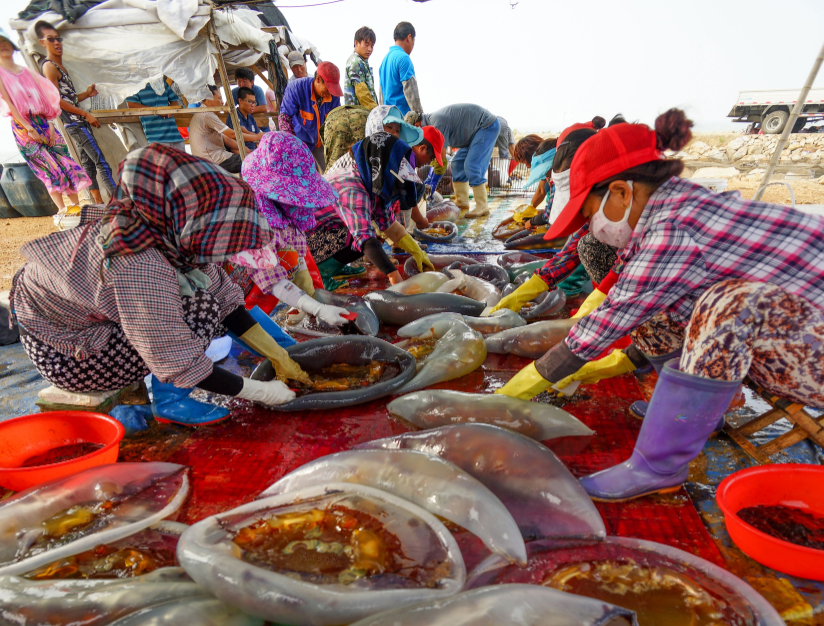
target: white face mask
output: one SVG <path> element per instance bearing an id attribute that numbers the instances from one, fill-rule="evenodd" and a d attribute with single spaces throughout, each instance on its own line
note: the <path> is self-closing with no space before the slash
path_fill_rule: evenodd
<path id="1" fill-rule="evenodd" d="M 609 196 L 609 189 L 603 198 L 596 214 L 591 217 L 590 226 L 591 231 L 594 237 L 603 243 L 621 249 L 625 247 L 629 241 L 633 233 L 633 229 L 628 222 L 632 206 L 632 197 L 622 219 L 618 222 L 614 222 L 605 216 L 603 209 Z M 632 191 L 633 185 L 632 181 L 627 181 Z"/>
<path id="2" fill-rule="evenodd" d="M 555 187 L 554 195 L 548 221 L 551 225 L 556 220 L 570 199 L 570 178 L 571 168 L 563 172 L 558 172 L 552 171 L 551 177 Z"/>

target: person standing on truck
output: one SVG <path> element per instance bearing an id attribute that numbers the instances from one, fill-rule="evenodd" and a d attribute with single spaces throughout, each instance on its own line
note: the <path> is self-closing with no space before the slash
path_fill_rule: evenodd
<path id="1" fill-rule="evenodd" d="M 408 22 L 400 22 L 395 28 L 393 35 L 395 42 L 382 62 L 379 71 L 381 94 L 380 104 L 392 106 L 397 106 L 404 116 L 412 110 L 422 115 L 423 109 L 420 99 L 414 66 L 410 57 L 415 45 L 416 33 L 414 26 Z"/>
<path id="2" fill-rule="evenodd" d="M 347 61 L 345 72 L 345 79 L 343 87 L 344 95 L 344 104 L 350 106 L 359 105 L 371 110 L 378 106 L 377 95 L 375 91 L 373 73 L 368 61 L 372 54 L 376 40 L 374 30 L 364 26 L 355 33 L 355 49 Z"/>

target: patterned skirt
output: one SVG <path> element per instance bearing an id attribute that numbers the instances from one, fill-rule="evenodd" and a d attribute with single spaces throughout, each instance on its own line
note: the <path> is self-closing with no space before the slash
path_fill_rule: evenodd
<path id="1" fill-rule="evenodd" d="M 55 130 L 55 144 L 51 146 L 36 142 L 30 138 L 24 128 L 12 119 L 12 130 L 19 150 L 24 159 L 34 173 L 45 185 L 49 193 L 76 193 L 92 185 L 91 181 L 83 168 L 72 159 L 64 139 L 60 133 Z M 49 130 L 48 121 L 37 115 L 31 117 L 31 124 L 41 135 L 48 136 Z"/>
<path id="2" fill-rule="evenodd" d="M 321 263 L 342 250 L 350 248 L 353 239 L 348 229 L 344 226 L 331 229 L 318 228 L 313 232 L 308 234 L 307 239 L 308 247 L 316 263 Z"/>

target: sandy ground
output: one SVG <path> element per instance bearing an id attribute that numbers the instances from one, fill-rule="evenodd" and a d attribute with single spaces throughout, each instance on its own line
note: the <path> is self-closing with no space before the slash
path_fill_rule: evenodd
<path id="1" fill-rule="evenodd" d="M 23 258 L 19 253 L 19 248 L 28 241 L 56 232 L 53 222 L 52 217 L 44 217 L 30 218 L 23 217 L 11 219 L 0 219 L 0 292 L 11 288 L 11 281 L 15 272 L 24 262 Z"/>

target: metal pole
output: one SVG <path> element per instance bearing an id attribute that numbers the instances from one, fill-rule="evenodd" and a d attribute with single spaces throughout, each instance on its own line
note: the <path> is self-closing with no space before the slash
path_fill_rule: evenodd
<path id="1" fill-rule="evenodd" d="M 761 188 L 756 194 L 753 199 L 758 202 L 761 199 L 778 163 L 779 159 L 794 125 L 803 109 L 808 94 L 818 73 L 824 59 L 824 46 L 823 44 L 816 59 L 805 84 L 800 93 L 794 106 L 790 116 L 778 141 L 776 147 L 761 183 Z"/>
<path id="2" fill-rule="evenodd" d="M 243 138 L 242 129 L 229 85 L 228 77 L 218 38 L 214 27 L 212 14 L 207 25 L 208 32 L 216 49 L 215 55 L 217 59 L 218 67 L 227 100 L 230 116 L 232 120 L 241 159 L 245 159 L 247 155 L 245 143 Z"/>

